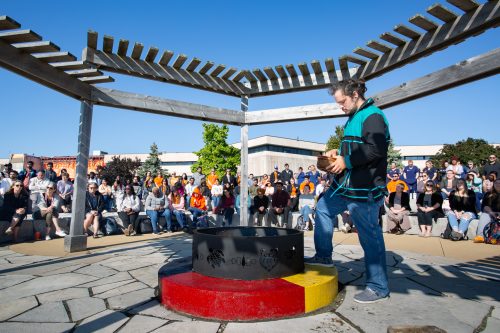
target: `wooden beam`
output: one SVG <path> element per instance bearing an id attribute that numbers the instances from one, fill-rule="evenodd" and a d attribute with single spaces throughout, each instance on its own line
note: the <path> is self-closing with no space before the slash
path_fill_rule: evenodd
<path id="1" fill-rule="evenodd" d="M 377 59 L 379 56 L 379 54 L 374 53 L 370 51 L 360 47 L 358 47 L 352 51 L 352 52 L 370 59 Z"/>
<path id="2" fill-rule="evenodd" d="M 424 30 L 428 31 L 432 31 L 437 29 L 438 28 L 438 24 L 431 20 L 419 14 L 417 14 L 409 19 L 409 22 L 419 27 Z"/>
<path id="3" fill-rule="evenodd" d="M 289 74 L 289 76 L 293 78 L 293 77 L 297 77 L 298 75 L 293 64 L 289 64 L 285 65 L 285 66 Z"/>
<path id="4" fill-rule="evenodd" d="M 367 44 L 367 46 L 383 53 L 389 52 L 393 49 L 391 48 L 385 44 L 372 40 L 370 40 Z"/>
<path id="5" fill-rule="evenodd" d="M 11 18 L 7 16 L 3 15 L 4 16 L 0 16 L 0 30 L 6 30 L 17 29 L 21 27 L 21 25 L 17 22 Z"/>
<path id="6" fill-rule="evenodd" d="M 68 52 L 49 52 L 47 53 L 33 54 L 32 56 L 44 62 L 49 63 L 64 62 L 71 61 L 75 61 L 76 57 L 70 53 Z"/>
<path id="7" fill-rule="evenodd" d="M 331 73 L 335 73 L 336 72 L 334 62 L 332 58 L 329 58 L 325 60 L 325 64 L 327 71 L 327 72 Z"/>
<path id="8" fill-rule="evenodd" d="M 136 42 L 134 45 L 131 56 L 131 58 L 136 60 L 140 59 L 142 52 L 144 47 L 143 44 L 139 43 Z"/>
<path id="9" fill-rule="evenodd" d="M 276 70 L 281 79 L 287 79 L 288 77 L 288 75 L 283 66 L 279 65 L 275 67 Z"/>
<path id="10" fill-rule="evenodd" d="M 94 31 L 90 30 L 88 30 L 87 35 L 87 47 L 94 49 L 97 49 L 98 35 L 98 33 Z"/>
<path id="11" fill-rule="evenodd" d="M 129 42 L 130 41 L 126 40 L 120 39 L 117 54 L 120 56 L 126 56 L 127 50 L 128 50 Z"/>
<path id="12" fill-rule="evenodd" d="M 159 51 L 159 49 L 155 47 L 150 47 L 145 58 L 145 61 L 150 62 L 154 62 L 155 59 Z"/>
<path id="13" fill-rule="evenodd" d="M 323 70 L 319 61 L 318 60 L 314 60 L 312 61 L 311 62 L 311 67 L 312 67 L 315 74 L 317 75 L 321 75 L 323 74 Z"/>
<path id="14" fill-rule="evenodd" d="M 57 69 L 65 71 L 66 70 L 78 70 L 85 69 L 89 68 L 89 65 L 84 63 L 83 61 L 67 61 L 65 62 L 60 62 L 52 63 L 51 66 Z"/>
<path id="15" fill-rule="evenodd" d="M 210 61 L 207 61 L 198 72 L 200 74 L 206 74 L 208 71 L 209 70 L 214 66 L 214 63 Z"/>
<path id="16" fill-rule="evenodd" d="M 453 21 L 457 19 L 458 15 L 441 5 L 441 4 L 437 3 L 428 8 L 427 11 L 429 14 L 439 19 L 444 22 L 449 22 Z"/>
<path id="17" fill-rule="evenodd" d="M 330 118 L 345 117 L 346 115 L 336 103 L 326 103 L 324 104 L 308 105 L 304 106 L 281 108 L 257 111 L 245 112 L 245 123 L 249 125 L 259 125 L 284 122 L 309 120 Z"/>
<path id="18" fill-rule="evenodd" d="M 264 67 L 264 69 L 263 69 L 267 76 L 270 80 L 277 80 L 278 78 L 278 77 L 274 71 L 271 67 Z"/>
<path id="19" fill-rule="evenodd" d="M 173 100 L 121 91 L 99 87 L 93 87 L 92 92 L 91 101 L 98 105 L 113 107 L 163 115 L 207 121 L 233 125 L 240 125 L 244 123 L 245 119 L 243 112 L 227 109 L 219 108 Z"/>
<path id="20" fill-rule="evenodd" d="M 107 53 L 113 53 L 113 51 L 114 37 L 108 35 L 104 35 L 103 40 L 103 46 L 102 50 Z"/>
<path id="21" fill-rule="evenodd" d="M 226 71 L 227 72 L 223 74 L 221 78 L 225 80 L 229 80 L 229 79 L 233 74 L 237 72 L 237 69 L 235 68 L 230 68 Z"/>
<path id="22" fill-rule="evenodd" d="M 306 63 L 299 63 L 298 66 L 301 73 L 303 77 L 305 76 L 309 76 L 310 74 L 310 72 Z"/>
<path id="23" fill-rule="evenodd" d="M 380 39 L 381 39 L 397 46 L 405 45 L 406 41 L 394 35 L 389 32 L 387 32 L 380 35 Z"/>
<path id="24" fill-rule="evenodd" d="M 17 74 L 71 97 L 79 99 L 85 99 L 90 97 L 90 86 L 74 78 L 29 54 L 25 53 L 13 46 L 0 40 L 0 66 Z"/>
<path id="25" fill-rule="evenodd" d="M 79 78 L 79 80 L 88 84 L 92 84 L 107 83 L 116 81 L 111 77 L 109 76 L 95 76 L 93 77 L 85 77 Z"/>
<path id="26" fill-rule="evenodd" d="M 465 12 L 469 12 L 475 10 L 479 7 L 479 3 L 473 0 L 448 0 L 446 1 Z"/>
<path id="27" fill-rule="evenodd" d="M 239 74 L 237 74 L 233 77 L 232 81 L 237 82 L 241 81 L 242 78 L 245 77 L 245 70 L 242 70 L 237 73 Z"/>
<path id="28" fill-rule="evenodd" d="M 394 31 L 398 32 L 398 33 L 411 39 L 418 39 L 421 35 L 421 34 L 414 30 L 406 26 L 406 25 L 401 24 L 396 26 L 395 25 Z"/>
<path id="29" fill-rule="evenodd" d="M 188 71 L 195 71 L 195 70 L 201 62 L 201 60 L 195 57 L 191 61 L 187 66 L 186 69 Z"/>
<path id="30" fill-rule="evenodd" d="M 18 30 L 16 31 L 12 31 L 0 32 L 0 39 L 8 43 L 17 43 L 28 42 L 41 41 L 42 37 L 34 32 L 30 30 Z"/>
<path id="31" fill-rule="evenodd" d="M 60 48 L 56 45 L 49 41 L 40 41 L 38 42 L 30 42 L 13 44 L 13 46 L 20 50 L 21 51 L 28 53 L 34 53 L 55 52 L 60 51 Z"/>
<path id="32" fill-rule="evenodd" d="M 245 70 L 244 73 L 245 78 L 251 83 L 254 83 L 258 81 L 256 77 L 251 72 L 247 70 Z"/>
<path id="33" fill-rule="evenodd" d="M 96 69 L 90 68 L 86 68 L 88 69 L 76 70 L 72 70 L 66 71 L 67 74 L 73 77 L 87 77 L 102 76 L 102 72 Z"/>
<path id="34" fill-rule="evenodd" d="M 340 58 L 343 58 L 348 62 L 354 63 L 359 65 L 362 66 L 366 64 L 367 62 L 366 60 L 350 55 L 346 55 Z"/>
<path id="35" fill-rule="evenodd" d="M 165 51 L 160 59 L 158 63 L 162 66 L 168 66 L 169 61 L 170 61 L 173 56 L 174 53 L 171 51 Z"/>
<path id="36" fill-rule="evenodd" d="M 182 66 L 186 61 L 188 57 L 186 55 L 182 54 L 180 54 L 176 59 L 172 65 L 172 67 L 176 69 L 180 69 Z"/>
<path id="37" fill-rule="evenodd" d="M 252 70 L 252 72 L 259 81 L 267 81 L 267 78 L 261 70 L 262 69 L 257 68 L 257 69 Z"/>
<path id="38" fill-rule="evenodd" d="M 217 77 L 226 67 L 225 65 L 221 64 L 217 66 L 209 75 L 213 77 Z"/>

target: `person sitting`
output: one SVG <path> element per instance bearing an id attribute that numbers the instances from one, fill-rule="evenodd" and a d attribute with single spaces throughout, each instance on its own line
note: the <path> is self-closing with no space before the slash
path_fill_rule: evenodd
<path id="1" fill-rule="evenodd" d="M 193 193 L 190 198 L 190 202 L 188 210 L 192 213 L 192 228 L 195 229 L 199 224 L 199 218 L 207 213 L 207 206 L 206 201 L 203 195 L 202 195 L 199 187 L 194 187 Z"/>
<path id="2" fill-rule="evenodd" d="M 45 177 L 45 171 L 41 170 L 37 172 L 36 177 L 31 178 L 29 184 L 30 197 L 32 204 L 32 206 L 28 208 L 34 209 L 36 205 L 36 201 L 39 194 L 45 193 L 49 182 Z"/>
<path id="3" fill-rule="evenodd" d="M 290 227 L 288 223 L 289 222 L 290 202 L 290 198 L 289 193 L 283 190 L 283 183 L 280 181 L 276 181 L 276 190 L 272 196 L 271 203 L 271 207 L 268 216 L 271 223 L 279 227 L 283 227 L 288 228 Z M 277 216 L 281 215 L 283 220 L 281 226 L 278 223 Z"/>
<path id="4" fill-rule="evenodd" d="M 304 180 L 305 176 L 304 170 L 303 172 L 303 167 L 299 167 L 298 170 L 296 178 L 297 180 L 297 184 L 299 187 Z"/>
<path id="5" fill-rule="evenodd" d="M 436 191 L 436 185 L 432 180 L 428 180 L 425 186 L 425 191 L 418 196 L 417 201 L 417 214 L 418 222 L 421 232 L 420 237 L 430 237 L 432 230 L 432 221 L 437 218 L 443 214 L 442 207 L 443 199 L 441 195 Z"/>
<path id="6" fill-rule="evenodd" d="M 0 183 L 0 196 L 3 202 L 3 199 L 4 195 L 9 191 L 16 180 L 18 180 L 18 172 L 14 170 L 10 170 L 8 175 L 6 175 L 6 178 L 3 178 Z"/>
<path id="7" fill-rule="evenodd" d="M 467 173 L 466 180 L 467 189 L 472 190 L 475 192 L 476 200 L 476 207 L 477 211 L 481 211 L 481 199 L 483 198 L 482 187 L 482 178 L 480 178 L 478 173 L 475 173 L 474 171 L 470 171 Z"/>
<path id="8" fill-rule="evenodd" d="M 207 210 L 211 210 L 210 206 L 211 204 L 211 192 L 207 185 L 206 181 L 204 178 L 201 182 L 199 187 L 200 193 L 204 198 L 207 206 Z"/>
<path id="9" fill-rule="evenodd" d="M 111 188 L 112 192 L 112 201 L 115 208 L 118 208 L 120 205 L 124 195 L 124 185 L 118 175 L 113 184 Z"/>
<path id="10" fill-rule="evenodd" d="M 283 183 L 284 181 L 284 186 L 286 186 L 290 184 L 290 179 L 293 178 L 293 172 L 294 171 L 290 170 L 288 162 L 284 164 L 285 169 L 281 172 L 281 176 Z"/>
<path id="11" fill-rule="evenodd" d="M 46 224 L 46 233 L 45 240 L 51 240 L 50 234 L 51 232 L 51 226 L 54 225 L 55 229 L 55 234 L 60 237 L 66 236 L 66 233 L 60 228 L 58 216 L 59 210 L 61 204 L 61 200 L 59 196 L 56 192 L 56 184 L 53 182 L 49 182 L 49 185 L 47 186 L 46 193 L 38 194 L 35 208 L 33 214 L 33 219 L 41 219 L 45 220 Z"/>
<path id="12" fill-rule="evenodd" d="M 266 189 L 267 185 L 268 182 L 269 184 L 269 178 L 267 174 L 264 174 L 260 180 L 259 182 L 259 186 L 264 189 Z"/>
<path id="13" fill-rule="evenodd" d="M 392 175 L 392 179 L 387 184 L 387 189 L 389 193 L 392 193 L 396 191 L 396 188 L 398 184 L 401 184 L 403 187 L 404 192 L 408 192 L 409 189 L 408 186 L 403 180 L 399 179 L 399 174 L 395 173 Z"/>
<path id="14" fill-rule="evenodd" d="M 496 171 L 491 171 L 488 175 L 488 176 L 483 182 L 483 193 L 485 194 L 492 191 L 494 182 L 497 178 L 498 175 Z"/>
<path id="15" fill-rule="evenodd" d="M 220 203 L 221 196 L 223 195 L 223 186 L 219 184 L 219 180 L 217 178 L 214 180 L 214 184 L 212 186 L 211 192 L 212 204 L 213 212 L 215 213 L 216 210 Z"/>
<path id="16" fill-rule="evenodd" d="M 252 200 L 257 194 L 257 190 L 260 188 L 258 184 L 258 180 L 257 178 L 253 178 L 251 187 L 250 185 L 249 188 L 249 193 Z"/>
<path id="17" fill-rule="evenodd" d="M 187 230 L 187 226 L 185 212 L 185 202 L 184 197 L 180 190 L 183 186 L 179 187 L 175 186 L 171 188 L 171 192 L 168 197 L 169 204 L 169 208 L 172 214 L 175 216 L 178 223 L 183 230 Z"/>
<path id="18" fill-rule="evenodd" d="M 135 194 L 134 187 L 130 184 L 125 186 L 125 194 L 124 194 L 119 207 L 117 207 L 118 215 L 123 223 L 125 236 L 129 236 L 133 235 L 139 231 L 140 224 L 140 220 L 138 218 L 141 207 L 141 203 L 139 197 Z"/>
<path id="19" fill-rule="evenodd" d="M 22 181 L 24 190 L 28 192 L 30 180 L 35 177 L 36 177 L 37 173 L 37 172 L 33 167 L 33 161 L 28 161 L 27 164 L 26 169 L 22 169 L 19 173 L 18 175 L 18 179 Z"/>
<path id="20" fill-rule="evenodd" d="M 309 176 L 310 183 L 314 184 L 314 186 L 316 186 L 321 178 L 321 176 L 320 172 L 316 169 L 316 165 L 312 164 L 314 165 L 310 165 L 308 169 L 309 170 L 306 174 L 306 176 Z M 313 193 L 314 193 L 315 189 L 311 187 L 310 192 Z"/>
<path id="21" fill-rule="evenodd" d="M 102 179 L 101 183 L 98 188 L 99 193 L 102 195 L 102 200 L 103 198 L 105 210 L 110 211 L 112 211 L 113 204 L 112 199 L 112 190 L 111 186 L 108 185 L 108 183 L 107 179 Z"/>
<path id="22" fill-rule="evenodd" d="M 160 187 L 162 185 L 163 179 L 162 171 L 160 170 L 158 170 L 156 176 L 153 180 L 156 186 L 156 187 Z"/>
<path id="23" fill-rule="evenodd" d="M 448 199 L 449 196 L 452 191 L 456 188 L 457 180 L 453 171 L 454 170 L 447 170 L 446 173 L 446 177 L 442 180 L 440 185 L 441 193 L 443 199 Z"/>
<path id="24" fill-rule="evenodd" d="M 229 188 L 224 188 L 222 197 L 221 198 L 219 205 L 217 207 L 217 213 L 224 216 L 224 220 L 222 224 L 223 228 L 227 223 L 228 227 L 232 225 L 232 219 L 234 214 L 235 200 L 234 196 L 233 195 L 230 190 L 230 183 L 228 187 Z"/>
<path id="25" fill-rule="evenodd" d="M 255 215 L 257 219 L 257 226 L 262 226 L 262 220 L 265 219 L 268 211 L 269 203 L 269 199 L 265 194 L 265 190 L 261 188 L 260 187 L 257 191 L 257 195 L 253 198 L 254 216 Z"/>
<path id="26" fill-rule="evenodd" d="M 397 166 L 395 162 L 391 162 L 391 164 L 386 176 L 387 178 L 386 182 L 391 182 L 389 181 L 393 180 L 395 174 L 397 174 L 399 179 L 401 172 L 401 171 Z"/>
<path id="27" fill-rule="evenodd" d="M 61 210 L 65 213 L 70 212 L 71 208 L 72 201 L 72 197 L 74 189 L 73 184 L 69 180 L 69 174 L 65 172 L 61 174 L 61 180 L 58 181 L 56 186 L 57 190 L 57 194 L 58 194 L 60 198 Z"/>
<path id="28" fill-rule="evenodd" d="M 470 221 L 476 218 L 475 194 L 473 190 L 468 190 L 465 181 L 462 179 L 458 179 L 455 190 L 451 192 L 449 197 L 450 203 L 450 210 L 447 214 L 448 221 L 452 230 L 451 234 L 452 240 L 460 240 L 464 238 L 467 232 Z"/>
<path id="29" fill-rule="evenodd" d="M 306 185 L 303 189 L 304 193 L 300 195 L 298 206 L 299 206 L 300 217 L 301 215 L 303 219 L 303 224 L 299 227 L 304 231 L 313 229 L 312 218 L 313 213 L 315 206 L 315 195 L 310 193 L 310 187 Z"/>
<path id="30" fill-rule="evenodd" d="M 354 228 L 353 222 L 351 217 L 350 214 L 349 210 L 346 210 L 341 214 L 343 225 L 340 229 L 343 233 L 348 233 L 354 230 L 354 232 L 357 232 Z"/>
<path id="31" fill-rule="evenodd" d="M 488 158 L 488 163 L 483 166 L 483 180 L 486 180 L 493 171 L 497 177 L 499 177 L 498 176 L 500 172 L 500 163 L 497 159 L 496 155 L 495 154 L 491 154 Z"/>
<path id="32" fill-rule="evenodd" d="M 425 185 L 429 179 L 427 173 L 423 172 L 419 175 L 417 183 L 417 198 L 419 194 L 424 192 L 425 190 Z"/>
<path id="33" fill-rule="evenodd" d="M 84 222 L 84 228 L 83 233 L 86 234 L 89 227 L 93 224 L 93 238 L 97 238 L 98 236 L 100 224 L 102 220 L 102 213 L 105 209 L 104 201 L 101 194 L 97 191 L 98 187 L 97 183 L 92 182 L 88 184 L 88 190 L 86 194 L 86 198 L 85 209 L 86 216 Z"/>
<path id="34" fill-rule="evenodd" d="M 215 180 L 219 178 L 218 177 L 216 173 L 215 174 L 215 169 L 211 169 L 211 171 L 209 175 L 207 176 L 207 180 L 206 178 L 208 188 L 211 190 L 213 185 L 215 184 Z"/>
<path id="35" fill-rule="evenodd" d="M 327 188 L 326 183 L 326 179 L 321 178 L 316 188 L 315 193 L 314 193 L 316 198 L 319 199 L 320 196 L 325 192 Z M 311 191 L 310 193 L 312 193 Z"/>
<path id="36" fill-rule="evenodd" d="M 434 182 L 437 183 L 438 173 L 439 173 L 437 169 L 433 166 L 433 162 L 431 160 L 427 160 L 425 164 L 426 165 L 422 171 L 423 173 L 427 174 L 428 178 Z"/>
<path id="37" fill-rule="evenodd" d="M 475 166 L 473 161 L 468 161 L 467 165 L 466 169 L 465 167 L 467 173 L 471 172 L 471 171 L 475 173 L 476 175 L 480 175 L 480 174 L 479 170 L 477 166 Z"/>
<path id="38" fill-rule="evenodd" d="M 303 182 L 302 182 L 299 187 L 300 193 L 301 194 L 305 193 L 304 192 L 303 190 L 305 186 L 308 186 L 310 189 L 310 193 L 314 193 L 315 191 L 315 184 L 310 181 L 310 177 L 309 175 L 305 175 Z"/>
<path id="39" fill-rule="evenodd" d="M 145 204 L 145 208 L 147 216 L 149 217 L 152 225 L 153 233 L 155 234 L 159 234 L 159 219 L 162 215 L 165 219 L 166 223 L 163 229 L 168 233 L 172 233 L 171 210 L 168 208 L 169 204 L 167 196 L 162 193 L 158 187 L 154 187 L 151 192 L 146 199 Z"/>
<path id="40" fill-rule="evenodd" d="M 286 191 L 289 193 L 290 197 L 290 208 L 292 212 L 298 210 L 299 193 L 300 189 L 299 188 L 296 184 L 295 178 L 294 177 L 290 178 L 289 183 L 286 187 Z"/>
<path id="41" fill-rule="evenodd" d="M 177 185 L 177 183 L 181 182 L 181 178 L 178 176 L 177 175 L 175 171 L 173 171 L 169 180 L 169 184 L 171 188 Z"/>
<path id="42" fill-rule="evenodd" d="M 194 190 L 196 187 L 194 184 L 195 179 L 192 177 L 190 177 L 188 183 L 185 185 L 184 190 L 185 188 L 186 202 L 188 208 L 190 204 L 190 200 Z"/>
<path id="43" fill-rule="evenodd" d="M 180 182 L 181 182 L 182 187 L 185 188 L 185 186 L 189 183 L 189 179 L 186 173 L 182 173 Z"/>
<path id="44" fill-rule="evenodd" d="M 462 178 L 463 173 L 464 175 L 464 170 L 462 166 L 459 162 L 459 160 L 457 156 L 453 156 L 451 159 L 451 164 L 447 167 L 446 171 L 450 170 L 454 172 L 455 178 Z"/>
<path id="45" fill-rule="evenodd" d="M 5 234 L 9 235 L 13 234 L 14 243 L 18 241 L 18 236 L 19 228 L 27 216 L 29 193 L 24 189 L 22 180 L 15 180 L 9 191 L 6 192 L 4 196 L 4 204 L 0 211 L 0 219 L 5 220 L 10 222 L 10 226 L 6 229 Z"/>
<path id="46" fill-rule="evenodd" d="M 45 177 L 49 182 L 53 182 L 56 183 L 57 181 L 57 175 L 53 168 L 53 162 L 48 162 L 47 164 L 47 168 L 45 171 Z"/>
<path id="47" fill-rule="evenodd" d="M 387 232 L 397 234 L 399 235 L 404 233 L 411 228 L 410 220 L 409 219 L 410 207 L 409 200 L 410 198 L 408 193 L 403 191 L 405 187 L 401 184 L 397 184 L 395 192 L 390 193 L 388 203 L 389 210 L 387 212 Z"/>
<path id="48" fill-rule="evenodd" d="M 477 235 L 474 239 L 474 243 L 482 243 L 485 241 L 484 236 L 484 230 L 487 225 L 493 221 L 500 221 L 500 179 L 496 179 L 493 185 L 492 191 L 487 193 L 484 197 L 482 203 L 482 214 L 480 215 L 479 222 L 477 227 L 476 234 Z"/>
<path id="49" fill-rule="evenodd" d="M 278 170 L 278 165 L 276 165 L 274 166 L 274 170 L 270 175 L 270 182 L 274 188 L 277 181 L 281 181 L 281 174 Z"/>
<path id="50" fill-rule="evenodd" d="M 235 195 L 236 193 L 235 202 L 235 210 L 238 215 L 241 216 L 240 211 L 241 202 L 240 201 L 241 197 L 240 192 L 240 186 L 237 186 L 234 191 Z M 251 214 L 251 210 L 252 200 L 250 196 L 251 195 L 247 195 L 247 199 L 248 215 L 249 217 Z"/>

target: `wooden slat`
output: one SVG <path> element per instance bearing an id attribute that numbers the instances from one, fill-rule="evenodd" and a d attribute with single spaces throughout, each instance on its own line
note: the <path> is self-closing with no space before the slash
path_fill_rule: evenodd
<path id="1" fill-rule="evenodd" d="M 441 5 L 441 4 L 437 3 L 428 8 L 427 11 L 429 14 L 439 19 L 444 22 L 450 22 L 455 20 L 458 16 L 458 15 Z"/>
<path id="2" fill-rule="evenodd" d="M 447 2 L 464 11 L 465 12 L 473 11 L 479 7 L 479 3 L 473 0 L 447 0 Z"/>
<path id="3" fill-rule="evenodd" d="M 355 53 L 362 56 L 366 57 L 370 59 L 376 59 L 380 56 L 379 55 L 372 52 L 363 48 L 359 47 L 358 47 L 352 51 Z"/>
<path id="4" fill-rule="evenodd" d="M 287 70 L 289 74 L 289 76 L 293 78 L 293 77 L 297 77 L 298 75 L 295 68 L 293 64 L 289 64 L 285 65 L 285 67 Z"/>
<path id="5" fill-rule="evenodd" d="M 0 39 L 8 43 L 15 43 L 28 42 L 41 41 L 42 37 L 30 30 L 19 30 L 15 31 L 12 31 L 0 32 Z"/>
<path id="6" fill-rule="evenodd" d="M 275 69 L 282 80 L 283 79 L 287 79 L 288 77 L 288 75 L 283 66 L 279 65 L 275 67 Z"/>
<path id="7" fill-rule="evenodd" d="M 237 73 L 239 74 L 237 74 L 233 77 L 232 81 L 237 82 L 241 81 L 241 78 L 242 80 L 244 76 L 245 78 L 245 70 L 242 70 Z"/>
<path id="8" fill-rule="evenodd" d="M 195 57 L 191 61 L 187 66 L 186 69 L 188 71 L 195 71 L 195 70 L 201 62 L 201 60 Z"/>
<path id="9" fill-rule="evenodd" d="M 208 71 L 209 70 L 214 66 L 214 62 L 208 61 L 207 61 L 198 72 L 200 74 L 206 74 Z"/>
<path id="10" fill-rule="evenodd" d="M 327 119 L 339 117 L 345 117 L 346 115 L 341 109 L 339 105 L 335 103 L 323 103 L 325 104 L 320 104 L 292 107 L 263 110 L 254 111 L 245 113 L 245 122 L 249 125 L 257 125 L 275 123 L 306 120 L 321 119 Z"/>
<path id="11" fill-rule="evenodd" d="M 334 62 L 332 58 L 329 58 L 325 60 L 325 66 L 328 73 L 335 73 L 336 71 Z"/>
<path id="12" fill-rule="evenodd" d="M 21 27 L 21 25 L 17 22 L 11 18 L 7 16 L 3 15 L 4 16 L 0 16 L 0 30 L 6 30 L 17 29 Z"/>
<path id="13" fill-rule="evenodd" d="M 380 35 L 380 39 L 381 39 L 397 46 L 405 45 L 406 41 L 388 32 L 387 32 Z"/>
<path id="14" fill-rule="evenodd" d="M 123 57 L 126 56 L 127 50 L 128 50 L 129 42 L 130 41 L 126 40 L 120 39 L 117 53 L 118 55 Z"/>
<path id="15" fill-rule="evenodd" d="M 438 24 L 431 20 L 423 16 L 424 15 L 417 14 L 409 19 L 409 22 L 415 25 L 424 30 L 429 31 L 437 30 Z"/>
<path id="16" fill-rule="evenodd" d="M 94 49 L 97 49 L 98 37 L 98 33 L 94 31 L 90 30 L 88 30 L 87 35 L 87 47 Z"/>
<path id="17" fill-rule="evenodd" d="M 235 68 L 230 68 L 226 71 L 227 72 L 223 74 L 221 78 L 226 80 L 230 80 L 229 79 L 235 72 L 237 72 L 237 69 Z"/>
<path id="18" fill-rule="evenodd" d="M 405 25 L 401 24 L 399 25 L 397 25 L 394 29 L 394 31 L 398 32 L 398 33 L 411 39 L 418 39 L 421 35 L 421 34 Z"/>
<path id="19" fill-rule="evenodd" d="M 209 75 L 213 77 L 217 77 L 226 67 L 225 65 L 221 64 L 217 66 Z"/>
<path id="20" fill-rule="evenodd" d="M 159 49 L 155 47 L 150 47 L 147 54 L 145 58 L 145 61 L 150 62 L 154 62 L 155 59 L 159 51 Z"/>
<path id="21" fill-rule="evenodd" d="M 85 69 L 89 68 L 89 65 L 84 63 L 83 61 L 67 61 L 65 62 L 60 62 L 52 63 L 51 65 L 55 68 L 65 71 L 66 70 L 78 70 Z"/>
<path id="22" fill-rule="evenodd" d="M 256 69 L 252 70 L 252 72 L 259 81 L 267 81 L 267 78 L 261 70 L 261 69 L 256 68 L 258 69 Z"/>
<path id="23" fill-rule="evenodd" d="M 319 61 L 318 60 L 314 60 L 312 61 L 311 62 L 311 66 L 313 69 L 313 70 L 316 75 L 319 75 L 323 73 L 323 70 Z"/>
<path id="24" fill-rule="evenodd" d="M 75 61 L 76 57 L 70 53 L 68 52 L 51 52 L 47 53 L 33 54 L 34 57 L 42 61 L 49 63 L 62 62 Z"/>
<path id="25" fill-rule="evenodd" d="M 134 45 L 131 56 L 131 58 L 136 60 L 140 58 L 144 47 L 143 44 L 139 43 L 136 42 Z"/>
<path id="26" fill-rule="evenodd" d="M 367 62 L 368 61 L 351 55 L 346 55 L 341 58 L 345 58 L 346 61 L 353 63 L 355 63 L 359 65 L 365 65 Z"/>
<path id="27" fill-rule="evenodd" d="M 56 45 L 49 41 L 41 41 L 37 42 L 33 42 L 23 43 L 13 44 L 13 46 L 20 50 L 24 52 L 31 53 L 55 52 L 60 51 L 60 48 Z"/>
<path id="28" fill-rule="evenodd" d="M 103 51 L 106 53 L 113 53 L 113 51 L 114 37 L 108 35 L 104 35 L 103 40 Z"/>
<path id="29" fill-rule="evenodd" d="M 245 69 L 244 74 L 245 78 L 251 83 L 254 83 L 258 81 L 258 80 L 250 71 L 246 70 Z"/>
<path id="30" fill-rule="evenodd" d="M 385 44 L 372 40 L 367 43 L 367 46 L 383 53 L 389 52 L 393 49 L 391 48 Z"/>
<path id="31" fill-rule="evenodd" d="M 310 75 L 310 72 L 306 63 L 299 63 L 298 65 L 300 73 L 301 71 L 302 76 L 306 77 Z"/>
<path id="32" fill-rule="evenodd" d="M 88 69 L 76 70 L 72 70 L 66 71 L 67 74 L 72 76 L 75 77 L 87 77 L 100 76 L 104 73 L 96 69 L 90 68 Z"/>
<path id="33" fill-rule="evenodd" d="M 164 52 L 158 63 L 162 66 L 167 66 L 169 62 L 173 56 L 174 53 L 172 51 L 168 51 L 168 50 Z"/>
<path id="34" fill-rule="evenodd" d="M 182 66 L 186 61 L 188 57 L 186 55 L 182 54 L 180 54 L 176 59 L 172 65 L 173 68 L 180 69 Z"/>
<path id="35" fill-rule="evenodd" d="M 277 80 L 278 78 L 278 77 L 274 71 L 271 67 L 264 67 L 263 69 L 267 76 L 270 80 Z"/>
<path id="36" fill-rule="evenodd" d="M 111 77 L 109 76 L 96 76 L 94 77 L 85 77 L 79 78 L 79 80 L 88 84 L 92 84 L 107 83 L 116 81 Z"/>

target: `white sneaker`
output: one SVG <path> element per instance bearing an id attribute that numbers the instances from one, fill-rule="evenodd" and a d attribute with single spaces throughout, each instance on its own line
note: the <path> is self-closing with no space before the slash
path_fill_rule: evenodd
<path id="1" fill-rule="evenodd" d="M 13 231 L 11 227 L 9 227 L 9 228 L 5 230 L 5 234 L 10 235 L 14 232 Z"/>
<path id="2" fill-rule="evenodd" d="M 56 235 L 60 237 L 64 237 L 68 235 L 63 231 L 61 230 L 60 232 L 58 231 L 55 232 Z"/>
<path id="3" fill-rule="evenodd" d="M 51 239 L 50 235 L 46 235 L 45 238 L 46 241 L 51 240 Z"/>

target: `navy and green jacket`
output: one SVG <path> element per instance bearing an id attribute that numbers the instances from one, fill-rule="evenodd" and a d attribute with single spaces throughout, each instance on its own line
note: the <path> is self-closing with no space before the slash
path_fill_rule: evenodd
<path id="1" fill-rule="evenodd" d="M 344 157 L 347 169 L 335 177 L 332 184 L 332 188 L 335 194 L 348 198 L 361 201 L 366 201 L 370 197 L 374 199 L 380 199 L 386 192 L 387 153 L 390 139 L 389 126 L 386 118 L 382 111 L 374 105 L 373 99 L 368 99 L 356 112 L 349 117 L 344 127 L 344 136 L 341 142 L 339 150 L 339 154 Z"/>

